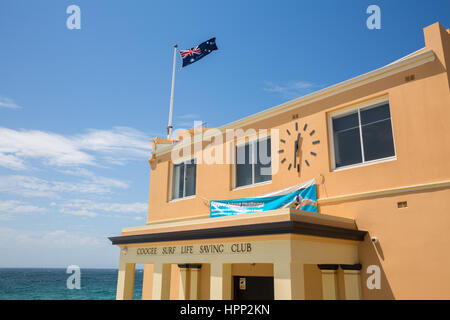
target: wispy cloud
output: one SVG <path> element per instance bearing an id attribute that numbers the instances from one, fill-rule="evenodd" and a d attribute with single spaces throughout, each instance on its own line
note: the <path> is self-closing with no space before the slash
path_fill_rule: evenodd
<path id="1" fill-rule="evenodd" d="M 187 128 L 202 127 L 203 123 L 204 123 L 199 115 L 192 113 L 187 113 L 189 114 L 185 114 L 177 116 L 177 121 L 175 121 L 175 124 L 177 128 Z"/>
<path id="2" fill-rule="evenodd" d="M 29 197 L 37 197 L 58 199 L 62 197 L 63 194 L 69 194 L 102 195 L 111 193 L 114 188 L 123 189 L 128 188 L 128 184 L 122 181 L 105 177 L 94 176 L 89 178 L 85 178 L 80 181 L 75 182 L 63 181 L 51 181 L 31 176 L 16 175 L 0 176 L 0 193 L 5 193 Z"/>
<path id="3" fill-rule="evenodd" d="M 13 100 L 5 97 L 1 97 L 0 95 L 0 108 L 18 109 L 20 109 L 23 107 L 19 105 Z"/>
<path id="4" fill-rule="evenodd" d="M 264 91 L 274 93 L 279 95 L 285 99 L 291 99 L 299 97 L 309 93 L 320 88 L 322 86 L 306 81 L 292 81 L 281 84 L 277 84 L 272 82 L 266 81 Z"/>
<path id="5" fill-rule="evenodd" d="M 0 220 L 7 220 L 11 219 L 14 215 L 18 214 L 31 213 L 41 213 L 47 210 L 44 208 L 33 205 L 20 201 L 15 200 L 11 200 L 1 201 L 0 199 Z"/>
<path id="6" fill-rule="evenodd" d="M 52 202 L 51 206 L 56 207 L 60 213 L 91 217 L 95 217 L 99 215 L 105 216 L 122 217 L 123 214 L 134 216 L 135 219 L 139 219 L 144 218 L 148 208 L 147 203 L 138 202 L 130 203 L 101 202 L 82 199 L 74 199 L 76 200 L 66 201 L 59 203 Z M 110 215 L 113 213 L 120 214 L 118 215 Z"/>
<path id="7" fill-rule="evenodd" d="M 9 228 L 0 228 L 0 238 L 4 244 L 8 244 L 16 247 L 22 245 L 40 246 L 44 245 L 48 247 L 65 247 L 94 246 L 98 246 L 103 243 L 102 239 L 94 237 L 82 235 L 62 229 L 43 231 L 39 231 L 21 230 Z"/>
<path id="8" fill-rule="evenodd" d="M 8 156 L 13 156 L 20 159 L 21 167 L 25 167 L 24 160 L 29 159 L 39 159 L 51 165 L 61 166 L 68 165 L 93 165 L 95 157 L 81 150 L 71 138 L 67 138 L 61 135 L 47 132 L 31 130 L 14 130 L 0 127 L 0 154 Z M 0 165 L 11 168 L 8 163 L 0 162 Z"/>
<path id="9" fill-rule="evenodd" d="M 10 169 L 15 170 L 24 170 L 26 169 L 26 165 L 25 165 L 23 160 L 15 155 L 11 154 L 1 153 L 0 151 L 0 166 Z"/>
<path id="10" fill-rule="evenodd" d="M 124 127 L 115 127 L 110 130 L 103 130 L 91 129 L 84 133 L 71 136 L 66 136 L 50 132 L 34 130 L 16 130 L 0 127 L 0 166 L 15 170 L 23 170 L 29 168 L 26 160 L 38 160 L 47 165 L 61 167 L 65 166 L 98 165 L 100 161 L 108 163 L 121 165 L 130 160 L 144 159 L 150 155 L 151 147 L 148 136 L 142 132 L 132 128 Z"/>
<path id="11" fill-rule="evenodd" d="M 89 129 L 87 133 L 75 136 L 71 139 L 79 149 L 114 155 L 120 154 L 121 156 L 128 155 L 124 158 L 142 157 L 148 157 L 151 149 L 150 137 L 138 130 L 127 127 L 115 127 L 111 130 L 105 130 Z"/>
<path id="12" fill-rule="evenodd" d="M 199 117 L 199 115 L 191 113 L 187 114 L 185 114 L 177 116 L 177 118 L 182 119 L 198 119 Z"/>

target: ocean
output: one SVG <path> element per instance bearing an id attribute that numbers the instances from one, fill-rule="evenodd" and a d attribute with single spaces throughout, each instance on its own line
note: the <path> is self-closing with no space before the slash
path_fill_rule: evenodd
<path id="1" fill-rule="evenodd" d="M 111 300 L 115 299 L 118 269 L 85 269 L 81 268 L 80 289 L 67 289 L 67 278 L 72 275 L 67 273 L 65 268 L 0 268 L 0 300 Z M 142 295 L 142 289 L 143 269 L 137 269 L 135 274 L 134 299 L 140 300 Z"/>

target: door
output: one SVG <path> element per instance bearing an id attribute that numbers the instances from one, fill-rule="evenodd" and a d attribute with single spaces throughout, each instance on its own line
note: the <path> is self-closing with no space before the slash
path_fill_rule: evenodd
<path id="1" fill-rule="evenodd" d="M 234 300 L 274 300 L 274 277 L 264 277 L 242 276 L 234 276 Z"/>

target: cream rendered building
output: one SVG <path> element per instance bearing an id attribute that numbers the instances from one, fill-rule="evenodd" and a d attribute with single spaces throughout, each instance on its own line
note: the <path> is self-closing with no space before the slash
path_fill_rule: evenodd
<path id="1" fill-rule="evenodd" d="M 148 217 L 146 225 L 122 230 L 122 235 L 110 238 L 113 244 L 121 248 L 116 299 L 132 299 L 135 264 L 145 264 L 142 299 L 450 299 L 450 274 L 446 270 L 450 262 L 450 127 L 450 30 L 437 23 L 424 28 L 425 47 L 381 68 L 218 128 L 223 136 L 227 130 L 267 129 L 267 134 L 224 142 L 217 150 L 243 150 L 249 154 L 266 142 L 271 151 L 271 175 L 262 177 L 255 172 L 265 165 L 258 162 L 246 165 L 194 163 L 208 147 L 204 141 L 200 149 L 193 147 L 192 141 L 208 135 L 207 131 L 192 132 L 193 139 L 169 140 L 158 138 L 154 140 L 152 157 Z M 211 218 L 207 200 L 234 199 L 254 197 L 286 188 L 312 179 L 316 181 L 318 214 L 287 208 L 256 213 Z M 193 155 L 177 165 L 172 160 L 172 150 L 181 146 L 193 151 Z M 297 133 L 301 134 L 301 150 L 294 149 Z"/>

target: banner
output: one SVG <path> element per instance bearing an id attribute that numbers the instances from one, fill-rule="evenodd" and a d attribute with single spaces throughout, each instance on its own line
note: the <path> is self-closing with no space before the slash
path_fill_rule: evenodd
<path id="1" fill-rule="evenodd" d="M 252 198 L 245 198 L 230 200 L 214 200 L 210 201 L 210 217 L 216 217 L 234 215 L 246 213 L 259 212 L 291 207 L 297 209 L 313 212 L 317 212 L 317 200 L 315 179 L 313 179 L 304 183 L 281 190 L 275 192 Z"/>

